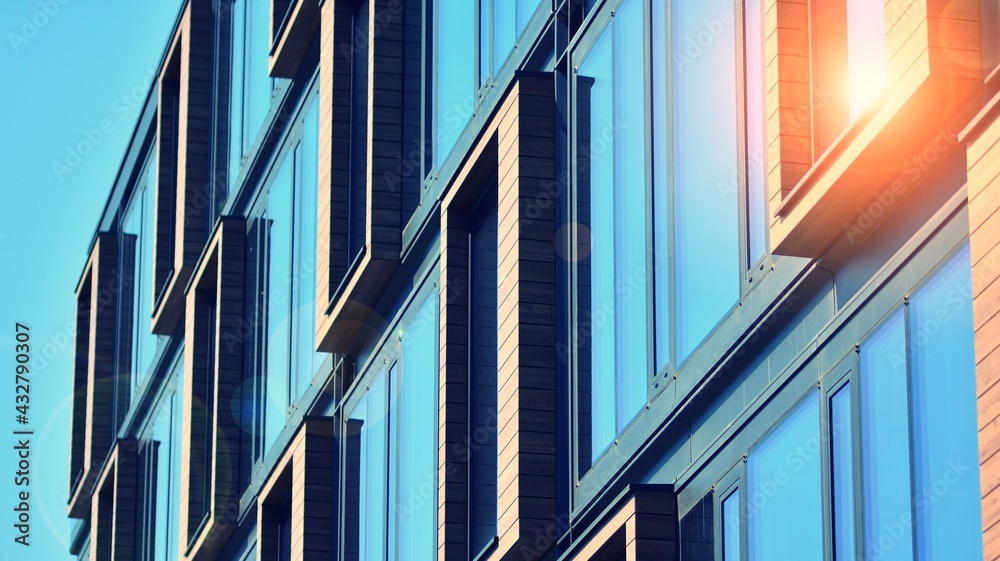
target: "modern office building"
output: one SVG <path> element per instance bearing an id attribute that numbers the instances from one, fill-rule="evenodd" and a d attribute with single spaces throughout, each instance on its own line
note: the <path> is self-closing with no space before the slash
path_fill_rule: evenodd
<path id="1" fill-rule="evenodd" d="M 1000 7 L 995 0 L 186 0 L 113 185 L 76 287 L 77 306 L 68 515 L 75 520 L 71 552 L 88 560 L 574 561 L 579 560 L 785 561 L 963 561 L 1000 558 Z"/>

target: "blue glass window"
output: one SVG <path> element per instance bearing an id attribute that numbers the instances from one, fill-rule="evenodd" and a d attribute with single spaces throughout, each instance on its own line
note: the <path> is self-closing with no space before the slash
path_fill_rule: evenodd
<path id="1" fill-rule="evenodd" d="M 583 213 L 589 216 L 589 256 L 583 255 L 577 271 L 581 290 L 589 285 L 589 294 L 580 294 L 580 347 L 582 356 L 577 375 L 585 384 L 588 371 L 593 373 L 590 381 L 592 457 L 598 457 L 646 403 L 648 359 L 647 295 L 648 257 L 646 209 L 645 106 L 645 82 L 643 33 L 643 6 L 640 0 L 626 0 L 587 54 L 579 68 L 577 80 L 578 128 L 577 198 Z"/>
<path id="2" fill-rule="evenodd" d="M 290 348 L 291 336 L 289 291 L 292 267 L 292 165 L 290 157 L 285 157 L 277 171 L 268 191 L 266 208 L 260 219 L 263 230 L 266 272 L 264 276 L 265 286 L 263 304 L 266 313 L 263 325 L 265 337 L 264 376 L 266 382 L 264 414 L 264 443 L 262 455 L 266 455 L 285 426 L 289 398 Z"/>
<path id="3" fill-rule="evenodd" d="M 316 284 L 315 280 L 316 266 L 318 170 L 319 118 L 318 95 L 308 107 L 304 117 L 301 142 L 295 152 L 294 219 L 294 258 L 292 282 L 294 355 L 292 366 L 294 386 L 292 400 L 297 401 L 311 384 L 322 362 L 322 358 L 315 350 Z"/>
<path id="4" fill-rule="evenodd" d="M 480 0 L 480 30 L 479 34 L 480 56 L 480 85 L 485 84 L 489 78 L 497 75 L 513 50 L 515 45 L 525 31 L 530 20 L 541 4 L 541 0 Z"/>
<path id="5" fill-rule="evenodd" d="M 789 552 L 795 552 L 795 559 L 805 561 L 822 561 L 824 553 L 823 532 L 823 506 L 820 419 L 819 401 L 815 393 L 811 393 L 760 445 L 749 454 L 747 461 L 747 502 L 748 560 L 753 561 L 767 561 L 786 558 Z"/>
<path id="6" fill-rule="evenodd" d="M 264 457 L 284 430 L 291 407 L 305 395 L 323 361 L 315 349 L 315 291 L 318 172 L 318 97 L 314 96 L 304 108 L 299 136 L 292 136 L 291 146 L 279 157 L 258 207 L 252 214 L 247 239 L 247 316 L 255 319 L 256 332 L 248 345 L 248 378 L 240 388 L 238 397 L 244 404 L 242 424 L 253 439 L 250 456 L 255 463 Z"/>
<path id="7" fill-rule="evenodd" d="M 128 206 L 121 223 L 119 264 L 121 289 L 121 297 L 119 301 L 119 317 L 123 318 L 119 325 L 119 363 L 129 368 L 128 395 L 132 395 L 140 384 L 148 375 L 157 348 L 159 337 L 151 333 L 153 272 L 154 225 L 156 220 L 155 209 L 155 190 L 157 169 L 156 151 L 151 149 L 145 167 L 135 186 Z M 116 404 L 116 414 L 122 419 L 130 404 L 126 402 Z M 117 424 L 112 428 L 117 432 Z M 121 392 L 115 392 L 117 398 Z"/>
<path id="8" fill-rule="evenodd" d="M 386 558 L 387 472 L 387 409 L 386 378 L 384 368 L 372 380 L 368 389 L 347 416 L 345 440 L 346 489 L 352 490 L 346 494 L 344 525 L 344 551 L 346 561 L 382 560 Z"/>
<path id="9" fill-rule="evenodd" d="M 900 310 L 888 319 L 861 347 L 860 368 L 861 379 L 862 473 L 864 496 L 865 540 L 867 557 L 884 561 L 913 560 L 911 514 L 909 417 L 904 312 Z"/>
<path id="10" fill-rule="evenodd" d="M 676 349 L 677 363 L 683 362 L 737 302 L 740 295 L 739 202 L 732 180 L 739 168 L 737 117 L 738 104 L 736 30 L 731 19 L 721 14 L 732 14 L 733 3 L 729 0 L 711 0 L 699 2 L 673 2 L 672 21 L 673 32 L 672 97 L 673 138 L 682 140 L 672 143 L 673 205 L 672 214 L 658 208 L 658 226 L 666 229 L 668 217 L 673 217 L 675 283 Z M 707 24 L 719 34 L 705 48 L 700 45 Z M 658 325 L 668 318 L 657 316 Z M 665 101 L 668 95 L 657 95 Z"/>
<path id="11" fill-rule="evenodd" d="M 268 72 L 271 34 L 269 25 L 270 17 L 270 0 L 233 0 L 231 14 L 232 21 L 229 130 L 229 176 L 231 186 L 238 175 L 241 163 L 253 144 L 270 108 L 272 89 L 272 82 Z"/>
<path id="12" fill-rule="evenodd" d="M 747 7 L 745 56 L 739 54 L 733 4 L 727 0 L 651 4 L 649 23 L 641 1 L 623 0 L 580 60 L 574 82 L 576 134 L 575 188 L 578 230 L 576 276 L 577 376 L 581 401 L 589 402 L 589 411 L 581 412 L 581 434 L 589 440 L 580 450 L 585 464 L 600 454 L 645 404 L 651 376 L 683 363 L 738 302 L 745 262 L 757 261 L 766 251 L 765 191 L 763 161 L 763 71 L 746 73 L 746 99 L 736 80 L 745 73 L 739 65 L 763 61 L 761 5 L 756 2 Z M 741 222 L 755 230 L 741 251 Z M 741 219 L 741 208 L 755 216 L 753 222 Z M 713 40 L 707 46 L 703 43 L 707 25 Z M 744 107 L 747 127 L 737 126 Z M 744 148 L 760 157 L 739 155 Z M 645 56 L 649 39 L 651 61 Z"/>
<path id="13" fill-rule="evenodd" d="M 432 148 L 434 155 L 434 167 L 439 168 L 453 149 L 474 111 L 477 80 L 475 75 L 476 39 L 476 27 L 469 22 L 475 22 L 475 2 L 467 0 L 435 0 L 434 5 L 436 39 L 434 49 L 435 60 L 433 94 L 434 101 L 433 114 Z"/>
<path id="14" fill-rule="evenodd" d="M 831 457 L 834 555 L 837 561 L 853 561 L 855 557 L 854 498 L 854 458 L 852 440 L 851 399 L 851 385 L 845 385 L 830 398 Z"/>
<path id="15" fill-rule="evenodd" d="M 967 244 L 934 274 L 910 299 L 909 344 L 911 363 L 913 411 L 915 502 L 918 557 L 925 560 L 981 559 L 983 555 L 980 503 L 978 429 L 970 251 Z"/>
<path id="16" fill-rule="evenodd" d="M 399 397 L 392 415 L 390 437 L 393 447 L 390 453 L 390 468 L 396 483 L 390 487 L 390 503 L 394 508 L 394 526 L 390 527 L 390 543 L 395 545 L 394 555 L 389 558 L 404 561 L 411 559 L 431 559 L 436 553 L 437 475 L 437 411 L 438 307 L 437 291 L 432 289 L 408 329 L 402 334 L 400 360 L 390 373 L 390 385 Z"/>
<path id="17" fill-rule="evenodd" d="M 869 557 L 885 560 L 982 558 L 978 441 L 970 253 L 966 244 L 911 296 L 908 308 L 895 312 L 861 348 L 863 474 L 865 505 L 866 551 Z"/>
<path id="18" fill-rule="evenodd" d="M 740 497 L 738 489 L 733 492 L 723 501 L 722 506 L 723 533 L 722 537 L 723 551 L 723 561 L 741 561 L 741 535 L 740 530 L 741 526 Z"/>

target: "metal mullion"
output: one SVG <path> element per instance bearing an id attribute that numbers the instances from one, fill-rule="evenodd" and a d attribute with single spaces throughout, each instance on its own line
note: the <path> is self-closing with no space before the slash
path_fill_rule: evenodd
<path id="1" fill-rule="evenodd" d="M 914 385 L 912 368 L 911 345 L 910 347 L 911 336 L 909 294 L 903 297 L 904 346 L 905 366 L 907 386 L 907 397 L 909 453 L 910 503 L 912 553 L 917 560 L 922 557 L 918 548 L 917 533 L 918 520 L 916 509 L 917 486 L 916 475 L 916 451 L 914 398 Z"/>
<path id="2" fill-rule="evenodd" d="M 566 364 L 568 379 L 570 424 L 573 428 L 570 432 L 570 453 L 569 462 L 572 473 L 569 506 L 570 513 L 575 509 L 576 491 L 580 479 L 579 450 L 579 437 L 580 421 L 579 416 L 578 351 L 579 347 L 578 286 L 578 228 L 572 228 L 566 254 L 571 256 L 567 272 L 568 316 L 568 326 Z M 576 125 L 578 108 L 575 99 L 578 75 L 571 56 L 568 65 L 566 98 L 567 114 L 567 160 L 566 164 L 569 189 L 566 199 L 568 224 L 578 224 L 578 203 L 576 171 L 578 157 L 576 148 L 577 140 L 577 129 Z"/>
<path id="3" fill-rule="evenodd" d="M 738 101 L 736 105 L 737 151 L 736 190 L 739 228 L 738 235 L 741 274 L 740 285 L 740 298 L 741 302 L 748 290 L 748 279 L 751 266 L 749 254 L 749 209 L 747 193 L 748 185 L 748 159 L 747 154 L 749 143 L 746 122 L 749 111 L 747 107 L 747 84 L 746 21 L 747 21 L 745 0 L 733 0 L 735 33 L 736 81 L 737 97 Z"/>
<path id="4" fill-rule="evenodd" d="M 643 18 L 646 23 L 643 27 L 644 70 L 647 87 L 644 88 L 644 103 L 646 118 L 644 122 L 645 182 L 645 254 L 646 274 L 644 280 L 646 287 L 646 340 L 646 370 L 645 374 L 647 391 L 646 409 L 654 394 L 654 388 L 658 374 L 656 355 L 656 327 L 655 262 L 654 257 L 655 239 L 654 234 L 653 175 L 654 171 L 653 160 L 653 100 L 652 87 L 654 74 L 652 44 L 652 9 L 651 2 L 648 0 L 643 3 Z"/>
<path id="5" fill-rule="evenodd" d="M 666 132 L 664 141 L 666 158 L 664 168 L 670 172 L 666 174 L 665 186 L 667 190 L 666 197 L 667 206 L 665 223 L 668 224 L 666 272 L 667 276 L 668 328 L 668 369 L 666 374 L 676 380 L 678 367 L 677 354 L 677 307 L 675 258 L 677 233 L 675 228 L 676 222 L 673 218 L 675 214 L 674 149 L 674 126 L 673 47 L 673 2 L 667 2 L 665 9 L 665 41 L 667 48 L 664 95 L 668 98 L 665 106 Z"/>
<path id="6" fill-rule="evenodd" d="M 853 365 L 852 373 L 848 375 L 848 379 L 851 384 L 851 436 L 853 457 L 852 468 L 854 487 L 852 491 L 853 500 L 853 517 L 855 537 L 855 559 L 864 559 L 865 528 L 864 519 L 864 506 L 863 457 L 861 401 L 860 345 L 856 347 L 855 352 L 851 360 Z"/>

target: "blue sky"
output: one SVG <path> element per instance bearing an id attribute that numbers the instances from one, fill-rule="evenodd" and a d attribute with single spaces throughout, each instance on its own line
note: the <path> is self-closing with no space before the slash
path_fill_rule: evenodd
<path id="1" fill-rule="evenodd" d="M 74 287 L 85 263 L 87 249 L 152 78 L 182 0 L 6 0 L 0 4 L 0 66 L 5 80 L 0 95 L 3 134 L 0 138 L 0 314 L 0 422 L 0 560 L 70 560 L 67 550 L 71 525 L 66 516 L 72 349 Z M 14 511 L 18 487 L 13 486 L 16 466 L 15 412 L 15 321 L 31 326 L 31 380 L 30 427 L 35 434 L 31 443 L 31 545 L 27 548 L 14 543 Z M 78 159 L 67 155 L 72 146 L 87 151 L 87 144 L 93 149 Z M 94 132 L 106 118 L 104 133 Z"/>

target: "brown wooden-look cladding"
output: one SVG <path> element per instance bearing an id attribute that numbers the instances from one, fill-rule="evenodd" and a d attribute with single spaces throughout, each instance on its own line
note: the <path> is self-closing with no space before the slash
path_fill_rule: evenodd
<path id="1" fill-rule="evenodd" d="M 584 544 L 569 559 L 573 561 L 598 560 L 617 561 L 623 554 L 626 561 L 675 561 L 679 560 L 678 525 L 676 496 L 671 486 L 647 485 L 637 485 L 629 488 L 624 504 L 600 526 Z"/>
<path id="2" fill-rule="evenodd" d="M 233 399 L 243 378 L 242 363 L 247 324 L 244 317 L 245 223 L 242 218 L 222 217 L 199 265 L 187 293 L 184 366 L 186 374 L 183 392 L 184 413 L 182 427 L 181 466 L 180 548 L 184 561 L 213 560 L 236 527 L 239 510 L 238 505 L 240 493 L 238 472 L 241 431 L 232 408 Z M 192 505 L 199 506 L 197 498 L 202 490 L 192 472 L 201 468 L 195 461 L 204 451 L 207 445 L 211 468 L 209 518 L 207 524 L 194 536 L 201 519 L 199 508 L 192 512 Z M 205 382 L 214 378 L 214 393 L 211 405 L 212 426 L 206 436 L 201 428 L 208 412 L 200 401 Z M 215 298 L 217 330 L 212 334 L 202 333 L 206 296 Z M 214 357 L 204 356 L 208 337 L 214 337 Z M 210 359 L 215 369 L 214 377 L 206 370 Z"/>
<path id="3" fill-rule="evenodd" d="M 258 559 L 278 559 L 277 512 L 287 497 L 291 496 L 291 550 L 289 558 L 293 561 L 326 560 L 334 558 L 332 535 L 337 530 L 334 518 L 335 486 L 338 479 L 336 471 L 333 417 L 306 417 L 261 490 L 258 501 Z"/>
<path id="4" fill-rule="evenodd" d="M 556 297 L 555 220 L 554 194 L 556 189 L 554 84 L 551 74 L 519 73 L 449 190 L 442 201 L 441 352 L 439 490 L 439 560 L 466 559 L 467 454 L 461 444 L 467 443 L 467 366 L 468 239 L 467 208 L 473 192 L 487 187 L 477 169 L 484 162 L 496 162 L 498 182 L 498 505 L 498 545 L 488 559 L 509 560 L 540 557 L 555 544 L 543 538 L 556 519 L 555 302 Z"/>
<path id="5" fill-rule="evenodd" d="M 368 42 L 367 169 L 365 235 L 363 255 L 354 271 L 347 271 L 349 257 L 347 243 L 348 213 L 347 205 L 350 186 L 350 127 L 352 110 L 350 92 L 352 30 L 350 25 L 353 3 L 328 1 L 321 6 L 320 91 L 320 151 L 317 268 L 317 345 L 321 351 L 345 352 L 369 320 L 372 308 L 399 265 L 402 237 L 401 211 L 402 197 L 400 170 L 402 154 L 402 81 L 404 14 L 400 0 L 364 0 L 370 2 L 369 19 L 360 36 Z"/>
<path id="6" fill-rule="evenodd" d="M 179 77 L 171 77 L 172 65 L 165 65 L 159 81 L 179 84 L 179 105 L 176 117 L 177 143 L 162 142 L 171 137 L 174 124 L 169 122 L 167 111 L 158 115 L 158 157 L 157 206 L 161 204 L 159 192 L 171 188 L 164 182 L 173 180 L 176 196 L 174 203 L 175 215 L 171 223 L 168 218 L 155 220 L 154 235 L 155 240 L 153 260 L 159 273 L 152 295 L 154 300 L 151 328 L 154 333 L 170 335 L 184 315 L 185 298 L 184 291 L 207 240 L 207 216 L 211 212 L 209 192 L 217 178 L 210 174 L 212 47 L 213 17 L 212 0 L 190 0 L 187 4 L 168 52 L 180 54 Z M 174 228 L 173 255 L 162 255 L 165 245 L 161 242 L 165 228 Z M 168 165 L 176 160 L 176 176 Z M 163 153 L 164 149 L 172 151 L 175 144 L 177 155 Z M 161 292 L 160 282 L 164 282 L 162 299 L 156 304 Z M 164 272 L 173 269 L 168 281 Z"/>
<path id="7" fill-rule="evenodd" d="M 982 497 L 982 520 L 985 560 L 1000 560 L 1000 312 L 1000 197 L 1000 94 L 997 94 L 963 134 L 968 143 L 968 200 L 976 363 L 980 460 L 980 486 Z"/>
<path id="8" fill-rule="evenodd" d="M 78 313 L 76 331 L 73 413 L 71 440 L 71 468 L 70 481 L 71 487 L 76 477 L 80 478 L 75 487 L 70 489 L 71 494 L 67 510 L 70 517 L 81 518 L 88 516 L 91 498 L 97 477 L 96 471 L 102 464 L 110 451 L 118 425 L 113 417 L 113 393 L 115 389 L 114 373 L 128 370 L 116 364 L 116 334 L 119 281 L 118 272 L 118 238 L 116 233 L 100 232 L 97 237 L 77 290 Z M 117 388 L 127 404 L 129 385 L 127 381 Z"/>
<path id="9" fill-rule="evenodd" d="M 90 558 L 95 560 L 122 561 L 132 561 L 139 556 L 139 537 L 137 533 L 139 526 L 136 522 L 140 514 L 138 510 L 139 490 L 137 454 L 137 443 L 132 440 L 124 440 L 117 443 L 107 461 L 97 484 L 91 508 L 91 527 Z"/>

